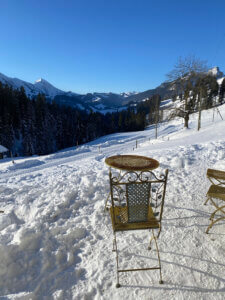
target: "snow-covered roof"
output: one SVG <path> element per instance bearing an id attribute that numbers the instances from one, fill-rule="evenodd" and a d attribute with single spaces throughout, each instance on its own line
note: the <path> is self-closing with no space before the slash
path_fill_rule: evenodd
<path id="1" fill-rule="evenodd" d="M 0 146 L 0 153 L 7 152 L 8 150 L 8 149 L 1 145 Z"/>

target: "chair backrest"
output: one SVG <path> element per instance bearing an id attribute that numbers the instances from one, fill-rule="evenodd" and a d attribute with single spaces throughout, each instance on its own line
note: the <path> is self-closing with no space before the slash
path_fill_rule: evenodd
<path id="1" fill-rule="evenodd" d="M 112 172 L 110 170 L 110 183 L 111 193 L 112 207 L 117 207 L 121 209 L 121 217 L 118 221 L 124 223 L 128 223 L 147 222 L 149 219 L 149 213 L 150 209 L 154 214 L 154 217 L 160 222 L 161 222 L 164 204 L 165 193 L 166 189 L 167 182 L 168 170 L 159 176 L 155 175 L 152 171 L 138 172 L 131 171 L 127 172 L 117 175 L 112 175 Z M 114 216 L 115 220 L 115 224 L 117 221 L 115 217 Z"/>
<path id="2" fill-rule="evenodd" d="M 133 183 L 126 185 L 128 214 L 128 222 L 143 222 L 147 221 L 148 217 L 148 211 L 150 195 L 150 183 L 148 182 L 138 183 Z"/>

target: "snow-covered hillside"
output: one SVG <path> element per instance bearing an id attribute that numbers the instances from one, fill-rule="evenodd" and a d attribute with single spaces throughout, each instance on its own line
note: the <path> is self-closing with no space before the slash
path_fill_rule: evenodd
<path id="1" fill-rule="evenodd" d="M 129 96 L 135 94 L 135 92 L 131 93 L 124 93 L 120 94 L 112 93 L 88 93 L 83 95 L 71 92 L 66 92 L 59 89 L 55 87 L 46 80 L 41 78 L 37 80 L 34 84 L 21 80 L 17 78 L 12 78 L 0 73 L 0 82 L 9 85 L 15 89 L 19 89 L 20 87 L 24 87 L 26 95 L 30 98 L 36 97 L 39 93 L 45 95 L 48 101 L 52 101 L 53 100 L 60 105 L 68 106 L 82 110 L 90 110 L 98 112 L 105 114 L 108 112 L 115 112 L 127 109 L 127 106 L 123 106 L 123 100 Z"/>
<path id="2" fill-rule="evenodd" d="M 36 80 L 34 84 L 34 85 L 36 89 L 42 91 L 40 92 L 51 98 L 53 98 L 57 95 L 64 94 L 65 92 L 56 88 L 47 81 L 41 78 L 37 80 Z"/>
<path id="3" fill-rule="evenodd" d="M 21 80 L 17 78 L 12 78 L 0 73 L 0 80 L 3 84 L 7 84 L 15 89 L 18 89 L 23 86 L 27 95 L 27 96 L 32 97 L 30 98 L 37 96 L 40 92 L 40 94 L 44 94 L 47 96 L 45 97 L 53 98 L 58 95 L 65 94 L 65 92 L 56 88 L 47 81 L 41 78 L 42 79 L 37 80 L 34 84 Z"/>
<path id="4" fill-rule="evenodd" d="M 62 105 L 68 106 L 82 110 L 90 110 L 104 114 L 110 111 L 110 113 L 124 110 L 128 109 L 129 103 L 138 103 L 150 98 L 152 96 L 158 94 L 164 99 L 172 97 L 174 87 L 174 83 L 168 82 L 164 82 L 159 86 L 153 89 L 142 92 L 126 92 L 118 94 L 109 92 L 110 93 L 100 93 L 96 92 L 84 94 L 78 94 L 76 93 L 63 91 L 55 87 L 44 79 L 38 79 L 34 84 L 21 80 L 17 78 L 12 78 L 0 73 L 0 80 L 3 84 L 7 84 L 15 89 L 17 89 L 23 86 L 28 97 L 32 98 L 37 96 L 39 93 L 45 95 L 49 101 L 54 100 L 57 104 Z M 215 68 L 209 69 L 208 73 L 211 74 L 217 78 L 219 84 L 221 84 L 223 79 L 224 74 L 220 71 L 218 67 L 213 67 Z"/>
<path id="5" fill-rule="evenodd" d="M 153 125 L 143 132 L 121 133 L 103 137 L 95 141 L 77 148 L 72 148 L 47 156 L 15 159 L 15 165 L 9 160 L 0 160 L 0 209 L 5 211 L 0 216 L 0 296 L 5 299 L 188 299 L 224 299 L 224 283 L 225 223 L 221 222 L 214 226 L 208 235 L 205 233 L 212 209 L 209 204 L 204 207 L 205 195 L 210 184 L 206 177 L 207 168 L 225 169 L 225 123 L 215 111 L 213 123 L 213 110 L 202 111 L 202 129 L 197 133 L 197 115 L 190 115 L 190 129 L 183 129 L 182 119 L 178 119 L 160 125 L 158 140 L 154 139 L 155 133 Z M 162 232 L 159 240 L 164 284 L 160 286 L 158 270 L 152 271 L 125 273 L 121 275 L 121 289 L 115 289 L 116 277 L 115 254 L 112 250 L 112 229 L 109 215 L 103 211 L 105 201 L 109 192 L 108 169 L 104 163 L 105 158 L 117 154 L 139 154 L 155 158 L 160 162 L 159 173 L 166 168 L 170 169 L 166 196 Z M 120 264 L 131 263 L 133 268 L 156 263 L 155 250 L 147 251 L 149 232 L 140 232 L 118 234 L 118 248 L 122 250 Z M 220 106 L 221 115 L 225 118 L 225 106 Z M 138 149 L 134 148 L 138 139 Z"/>

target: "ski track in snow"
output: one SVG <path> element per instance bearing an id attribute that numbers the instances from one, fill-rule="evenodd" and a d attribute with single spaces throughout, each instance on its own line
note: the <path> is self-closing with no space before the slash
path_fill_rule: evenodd
<path id="1" fill-rule="evenodd" d="M 196 116 L 191 116 L 190 125 L 192 129 L 184 130 L 180 119 L 160 126 L 158 140 L 154 139 L 155 132 L 153 125 L 143 132 L 113 134 L 74 149 L 69 149 L 43 157 L 17 158 L 14 165 L 9 161 L 1 161 L 0 166 L 0 208 L 5 211 L 0 216 L 0 299 L 225 299 L 225 265 L 224 261 L 225 245 L 224 222 L 219 223 L 213 227 L 208 235 L 205 234 L 211 210 L 210 204 L 204 206 L 205 195 L 210 184 L 206 177 L 207 168 L 212 167 L 225 170 L 225 123 L 217 119 L 216 123 L 211 122 L 212 111 L 203 112 L 202 128 L 200 132 L 196 131 Z M 120 279 L 122 286 L 119 290 L 115 288 L 116 278 L 116 265 L 115 254 L 112 250 L 112 230 L 109 215 L 103 211 L 105 201 L 109 192 L 108 169 L 104 163 L 105 157 L 123 153 L 145 155 L 157 159 L 160 163 L 159 173 L 167 167 L 169 172 L 162 231 L 159 241 L 164 285 L 159 285 L 159 275 L 157 271 L 122 273 Z M 118 233 L 118 245 L 120 252 L 120 264 L 127 267 L 151 265 L 157 265 L 156 250 L 147 251 L 149 231 Z M 221 112 L 225 117 L 225 107 L 221 107 Z M 136 140 L 138 140 L 138 148 L 136 149 Z"/>

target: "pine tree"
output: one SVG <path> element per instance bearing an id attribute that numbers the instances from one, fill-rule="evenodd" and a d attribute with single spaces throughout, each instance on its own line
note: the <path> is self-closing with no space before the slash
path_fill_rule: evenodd
<path id="1" fill-rule="evenodd" d="M 219 95 L 219 102 L 221 105 L 224 101 L 225 95 L 225 78 L 224 78 L 220 86 Z"/>
<path id="2" fill-rule="evenodd" d="M 118 125 L 119 131 L 123 131 L 123 126 L 124 128 L 123 121 L 123 114 L 121 111 L 119 114 L 119 118 Z"/>

